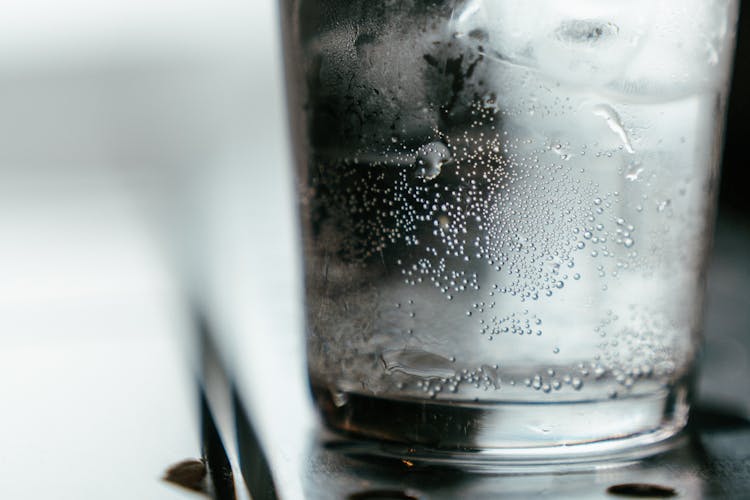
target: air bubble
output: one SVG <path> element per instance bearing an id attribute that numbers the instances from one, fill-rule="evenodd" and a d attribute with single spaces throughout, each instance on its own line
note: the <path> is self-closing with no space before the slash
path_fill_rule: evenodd
<path id="1" fill-rule="evenodd" d="M 416 172 L 417 177 L 427 181 L 433 180 L 440 175 L 443 165 L 451 159 L 450 150 L 441 142 L 435 141 L 422 146 L 417 150 L 417 154 L 415 162 Z"/>
<path id="2" fill-rule="evenodd" d="M 662 212 L 670 205 L 671 201 L 672 200 L 667 199 L 657 203 L 657 210 L 658 212 Z"/>

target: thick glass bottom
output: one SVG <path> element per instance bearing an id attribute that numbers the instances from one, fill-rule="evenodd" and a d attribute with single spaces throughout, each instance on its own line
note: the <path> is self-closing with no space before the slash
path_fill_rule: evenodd
<path id="1" fill-rule="evenodd" d="M 658 392 L 614 399 L 548 403 L 510 402 L 496 401 L 483 403 L 463 401 L 394 399 L 351 393 L 333 395 L 326 389 L 313 386 L 313 392 L 327 426 L 346 439 L 339 442 L 339 446 L 350 453 L 395 458 L 410 464 L 447 466 L 461 469 L 494 472 L 513 471 L 526 468 L 529 472 L 555 470 L 585 469 L 616 466 L 665 451 L 674 445 L 674 438 L 687 422 L 688 408 L 686 384 L 681 383 Z"/>

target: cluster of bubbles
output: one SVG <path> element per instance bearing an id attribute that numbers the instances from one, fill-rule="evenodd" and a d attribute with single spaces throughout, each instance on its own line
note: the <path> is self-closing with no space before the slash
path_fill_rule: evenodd
<path id="1" fill-rule="evenodd" d="M 631 306 L 624 322 L 611 309 L 595 330 L 601 340 L 598 346 L 600 353 L 595 356 L 594 371 L 599 378 L 606 375 L 623 389 L 630 389 L 640 378 L 660 378 L 673 375 L 675 368 L 674 360 L 675 356 L 672 338 L 675 333 L 674 328 L 659 311 Z M 610 397 L 616 397 L 617 389 L 613 388 Z"/>
<path id="2" fill-rule="evenodd" d="M 366 262 L 372 259 L 387 260 L 389 248 L 393 249 L 406 285 L 414 285 L 427 281 L 440 290 L 449 301 L 455 293 L 480 290 L 476 269 L 495 271 L 491 295 L 506 294 L 524 301 L 552 295 L 574 277 L 575 255 L 587 245 L 605 244 L 606 235 L 590 236 L 602 224 L 581 225 L 581 220 L 594 218 L 597 207 L 587 208 L 579 200 L 592 200 L 596 206 L 596 186 L 576 178 L 573 165 L 548 159 L 555 145 L 542 144 L 535 148 L 531 139 L 525 140 L 494 130 L 492 113 L 480 103 L 475 106 L 476 124 L 461 132 L 453 134 L 435 132 L 439 139 L 411 149 L 395 144 L 387 145 L 385 153 L 374 159 L 365 154 L 344 161 L 339 165 L 320 163 L 314 183 L 321 214 L 345 236 L 337 253 L 350 262 Z M 621 244 L 630 245 L 629 237 L 619 237 Z M 605 246 L 599 251 L 606 256 L 609 252 Z"/>
<path id="3" fill-rule="evenodd" d="M 432 398 L 440 397 L 442 393 L 456 393 L 460 384 L 466 384 L 475 390 L 488 391 L 500 389 L 502 383 L 500 374 L 501 370 L 497 364 L 490 366 L 486 364 L 474 369 L 463 369 L 452 377 L 434 378 L 428 378 L 417 381 L 415 386 Z M 584 386 L 584 379 L 593 373 L 581 362 L 576 371 L 557 375 L 554 368 L 549 368 L 543 373 L 537 373 L 532 376 L 519 381 L 509 377 L 505 383 L 509 386 L 521 386 L 545 393 L 567 389 L 579 392 Z M 399 384 L 403 387 L 403 383 Z"/>
<path id="4" fill-rule="evenodd" d="M 376 261 L 397 270 L 406 286 L 428 285 L 437 288 L 448 302 L 464 292 L 478 298 L 464 311 L 467 317 L 477 315 L 479 333 L 489 340 L 501 335 L 543 335 L 542 318 L 525 310 L 512 312 L 497 308 L 499 296 L 513 297 L 520 302 L 543 300 L 564 289 L 568 281 L 582 279 L 575 262 L 583 255 L 602 262 L 594 267 L 599 278 L 616 277 L 620 271 L 638 263 L 635 226 L 617 213 L 618 191 L 602 192 L 594 181 L 579 175 L 579 165 L 570 160 L 569 145 L 510 135 L 494 126 L 498 113 L 493 96 L 477 101 L 471 110 L 474 120 L 466 130 L 450 133 L 434 130 L 434 140 L 412 147 L 394 135 L 375 155 L 366 151 L 339 161 L 320 159 L 312 181 L 316 204 L 312 224 L 336 228 L 320 235 L 336 234 L 335 253 L 341 261 L 366 267 Z M 546 393 L 568 387 L 579 391 L 587 375 L 610 373 L 627 388 L 637 378 L 650 375 L 654 370 L 624 367 L 610 359 L 618 350 L 610 349 L 589 368 L 555 377 L 538 374 L 520 384 Z M 491 376 L 485 366 L 433 377 L 420 375 L 419 388 L 433 396 L 443 392 L 455 392 L 462 383 L 485 389 L 499 388 L 499 376 Z M 617 130 L 620 118 L 612 111 L 602 108 L 611 129 Z M 624 175 L 636 178 L 642 173 L 634 163 Z"/>
<path id="5" fill-rule="evenodd" d="M 418 380 L 415 385 L 428 396 L 432 398 L 437 398 L 442 393 L 456 393 L 460 385 L 468 385 L 477 390 L 488 391 L 500 389 L 501 384 L 500 371 L 498 364 L 490 365 L 486 364 L 474 369 L 463 369 L 451 377 L 443 378 L 433 378 Z"/>
<path id="6" fill-rule="evenodd" d="M 503 334 L 511 334 L 521 336 L 534 334 L 538 336 L 542 336 L 542 319 L 535 314 L 530 315 L 527 308 L 522 311 L 516 312 L 501 316 L 493 316 L 489 322 L 482 319 L 478 320 L 481 325 L 480 334 L 486 335 L 490 341 L 495 336 Z M 485 306 L 484 302 L 473 304 L 473 307 L 482 312 Z M 493 309 L 496 303 L 491 302 L 489 307 Z"/>
<path id="7" fill-rule="evenodd" d="M 583 368 L 581 371 L 581 376 L 575 376 L 567 373 L 557 378 L 554 369 L 548 369 L 544 375 L 540 374 L 534 374 L 533 377 L 524 379 L 523 382 L 525 386 L 544 393 L 549 393 L 553 391 L 558 391 L 565 386 L 570 386 L 573 390 L 580 391 L 584 384 L 582 377 L 587 376 L 589 372 Z"/>
<path id="8" fill-rule="evenodd" d="M 645 299 L 659 295 L 631 279 L 665 275 L 666 260 L 683 267 L 693 251 L 675 249 L 668 231 L 678 231 L 671 216 L 685 211 L 680 194 L 696 185 L 676 188 L 664 170 L 688 170 L 671 150 L 671 129 L 663 137 L 648 113 L 639 112 L 664 90 L 636 73 L 623 76 L 624 61 L 643 56 L 640 24 L 623 13 L 568 19 L 553 1 L 547 14 L 561 19 L 541 24 L 531 14 L 527 32 L 518 33 L 519 17 L 504 15 L 502 3 L 478 7 L 471 1 L 449 12 L 451 24 L 446 32 L 431 14 L 427 30 L 411 15 L 385 29 L 357 29 L 356 35 L 316 39 L 309 74 L 315 129 L 332 129 L 319 141 L 310 133 L 313 157 L 309 174 L 311 237 L 306 242 L 320 258 L 312 265 L 313 329 L 323 340 L 316 347 L 340 375 L 375 393 L 396 381 L 405 392 L 417 389 L 431 396 L 499 389 L 501 367 L 505 385 L 547 393 L 611 385 L 613 398 L 642 379 L 671 377 L 675 370 L 675 331 L 686 329 L 671 322 Z M 643 291 L 638 311 L 626 312 L 625 288 Z M 482 364 L 511 358 L 540 360 L 527 368 Z M 567 313 L 584 331 L 556 327 Z M 505 349 L 528 353 L 540 345 L 540 355 L 512 358 Z M 588 307 L 579 322 L 574 316 L 578 299 Z M 602 317 L 598 298 L 617 310 Z M 465 358 L 459 360 L 415 349 L 419 347 Z M 405 39 L 419 41 L 407 51 L 398 45 Z M 709 58 L 716 64 L 723 40 Z M 650 56 L 682 66 L 681 59 L 658 57 Z M 332 21 L 330 31 L 340 35 L 342 28 Z M 690 52 L 679 44 L 674 53 Z"/>
<path id="9" fill-rule="evenodd" d="M 581 251 L 587 252 L 589 257 L 601 261 L 595 267 L 597 277 L 602 278 L 609 276 L 615 278 L 624 270 L 634 267 L 643 267 L 644 259 L 640 257 L 635 245 L 636 239 L 635 226 L 622 217 L 607 215 L 611 213 L 614 205 L 619 203 L 619 194 L 616 190 L 593 198 L 592 207 L 585 215 L 584 224 L 573 228 L 573 233 L 579 238 L 576 244 L 576 248 Z M 573 279 L 580 280 L 580 275 L 576 273 Z M 602 286 L 602 291 L 606 291 L 607 287 L 605 282 Z"/>
<path id="10" fill-rule="evenodd" d="M 542 318 L 523 309 L 508 310 L 509 301 L 544 301 L 584 278 L 588 284 L 599 277 L 599 289 L 605 293 L 610 282 L 629 269 L 645 270 L 649 264 L 638 238 L 654 239 L 638 232 L 631 209 L 641 213 L 643 206 L 628 206 L 634 197 L 609 187 L 602 189 L 595 175 L 580 175 L 600 157 L 605 164 L 623 158 L 617 171 L 625 189 L 649 181 L 654 174 L 645 170 L 643 155 L 637 154 L 617 112 L 610 105 L 594 105 L 593 112 L 621 142 L 617 149 L 596 151 L 597 143 L 576 146 L 532 132 L 511 134 L 500 123 L 512 111 L 492 93 L 476 99 L 470 107 L 471 120 L 461 129 L 433 130 L 430 139 L 416 143 L 396 132 L 386 140 L 342 159 L 336 152 L 318 154 L 311 177 L 313 231 L 318 231 L 319 248 L 325 247 L 340 262 L 367 270 L 376 266 L 390 274 L 395 272 L 407 287 L 426 286 L 438 289 L 446 301 L 460 303 L 473 328 L 488 341 L 500 336 L 543 336 Z M 672 374 L 674 357 L 662 338 L 669 325 L 649 325 L 632 321 L 615 329 L 611 324 L 619 319 L 608 316 L 593 332 L 603 337 L 595 360 L 569 372 L 556 368 L 560 374 L 538 373 L 527 379 L 518 378 L 518 386 L 549 393 L 567 388 L 580 391 L 586 379 L 613 381 L 627 390 L 639 379 Z M 501 387 L 496 367 L 489 371 L 484 364 L 478 368 L 462 368 L 454 374 L 411 375 L 418 378 L 419 389 L 433 396 L 456 392 L 462 384 L 487 390 Z M 347 314 L 332 314 L 338 330 L 366 332 L 373 321 L 354 321 L 350 303 L 343 304 Z M 670 198 L 661 197 L 653 200 L 656 213 L 670 212 Z M 413 334 L 420 322 L 402 323 L 402 333 Z M 383 314 L 372 306 L 363 317 Z M 554 109 L 572 106 L 567 98 Z M 529 114 L 549 112 L 542 109 L 529 109 Z M 588 156 L 587 161 L 575 161 L 576 156 Z M 405 371 L 390 367 L 385 373 Z M 418 308 L 409 310 L 412 320 Z M 466 293 L 466 300 L 453 300 Z M 366 343 L 368 333 L 359 337 Z"/>
<path id="11" fill-rule="evenodd" d="M 392 375 L 398 374 L 416 377 L 416 382 L 412 382 L 414 387 L 432 398 L 438 397 L 442 393 L 448 394 L 457 392 L 460 385 L 467 384 L 474 388 L 486 391 L 499 389 L 501 382 L 499 365 L 484 364 L 477 368 L 473 369 L 457 367 L 455 357 L 448 358 L 418 349 L 384 351 L 380 356 L 385 372 Z M 403 390 L 409 382 L 404 382 L 402 377 L 396 384 L 397 388 Z"/>

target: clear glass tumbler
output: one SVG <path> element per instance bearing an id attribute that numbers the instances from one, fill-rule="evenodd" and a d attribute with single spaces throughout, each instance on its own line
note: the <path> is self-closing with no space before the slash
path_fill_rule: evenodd
<path id="1" fill-rule="evenodd" d="M 699 343 L 707 252 L 710 246 L 728 83 L 733 55 L 737 0 L 282 0 L 289 101 L 296 159 L 304 246 L 309 375 L 316 403 L 330 429 L 376 443 L 378 452 L 453 464 L 573 463 L 654 453 L 686 424 L 691 376 Z"/>

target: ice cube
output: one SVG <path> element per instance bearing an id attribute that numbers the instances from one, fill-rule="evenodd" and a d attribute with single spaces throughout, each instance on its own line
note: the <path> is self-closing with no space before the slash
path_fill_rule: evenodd
<path id="1" fill-rule="evenodd" d="M 504 1 L 472 0 L 454 12 L 453 27 L 457 37 L 465 36 L 466 43 L 474 43 L 467 34 L 480 31 L 487 34 L 481 45 L 488 59 L 533 68 L 552 81 L 609 91 L 639 100 L 670 94 L 679 97 L 704 89 L 716 87 L 730 62 L 728 55 L 733 42 L 732 27 L 736 20 L 737 0 L 665 0 L 657 2 L 650 0 L 633 0 L 629 2 L 603 2 L 595 0 L 543 1 L 508 0 Z"/>
<path id="2" fill-rule="evenodd" d="M 607 83 L 620 75 L 627 62 L 639 48 L 639 42 L 648 26 L 648 12 L 644 12 L 623 3 L 615 6 L 611 3 L 591 0 L 565 1 L 548 0 L 535 2 L 519 0 L 496 1 L 474 0 L 454 17 L 456 33 L 469 33 L 480 29 L 487 33 L 489 42 L 482 44 L 488 58 L 534 68 L 552 80 L 589 86 Z"/>
<path id="3" fill-rule="evenodd" d="M 737 2 L 730 0 L 655 1 L 649 4 L 651 22 L 642 41 L 642 47 L 629 62 L 622 77 L 608 85 L 611 89 L 629 99 L 642 101 L 676 99 L 698 92 L 719 88 L 726 73 L 726 66 L 731 63 L 729 55 L 733 42 L 732 27 L 736 21 Z"/>
<path id="4" fill-rule="evenodd" d="M 532 41 L 532 49 L 541 72 L 549 77 L 565 83 L 580 85 L 586 87 L 599 86 L 616 79 L 640 48 L 643 36 L 647 29 L 646 20 L 638 14 L 622 8 L 595 9 L 591 8 L 574 9 L 575 2 L 560 2 L 553 17 L 555 22 L 553 28 L 548 28 Z"/>

